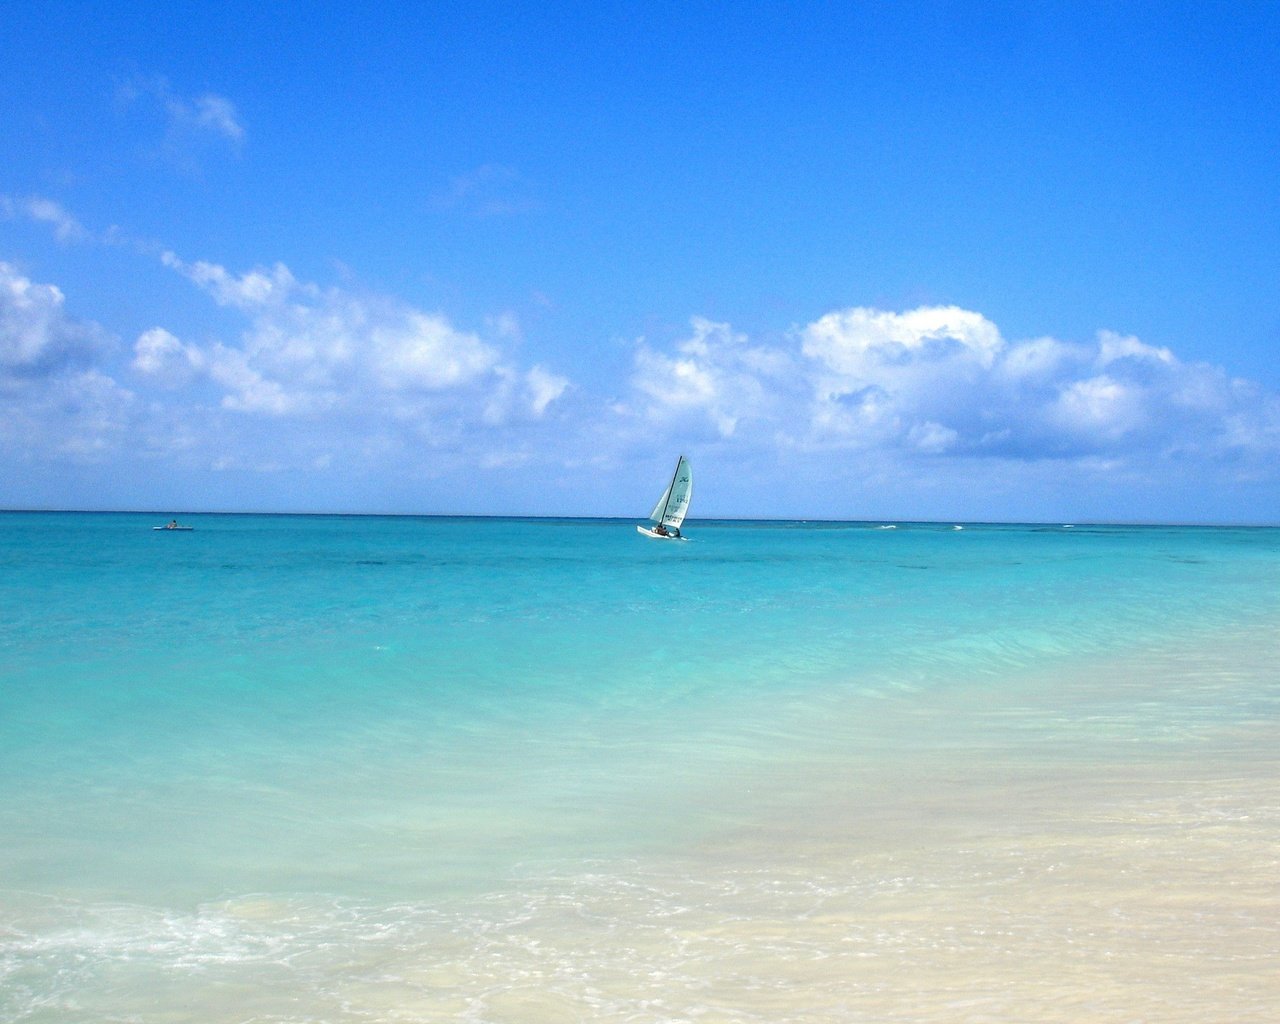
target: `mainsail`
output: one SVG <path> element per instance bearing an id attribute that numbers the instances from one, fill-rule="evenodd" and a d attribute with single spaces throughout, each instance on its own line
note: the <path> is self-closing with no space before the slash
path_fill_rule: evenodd
<path id="1" fill-rule="evenodd" d="M 678 460 L 672 481 L 655 506 L 649 517 L 654 522 L 670 527 L 679 527 L 684 520 L 690 500 L 692 485 L 692 476 L 689 464 L 682 454 Z"/>

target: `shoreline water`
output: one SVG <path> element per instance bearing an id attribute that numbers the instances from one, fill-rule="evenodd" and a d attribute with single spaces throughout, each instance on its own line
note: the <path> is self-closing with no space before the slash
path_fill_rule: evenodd
<path id="1" fill-rule="evenodd" d="M 1266 1020 L 1280 993 L 1267 968 L 1280 948 L 1277 777 L 1280 641 L 1274 546 L 1225 534 L 1081 538 L 962 535 L 818 538 L 819 529 L 760 546 L 758 532 L 719 536 L 681 562 L 583 526 L 591 560 L 554 547 L 509 549 L 500 523 L 433 542 L 417 529 L 312 535 L 299 545 L 244 523 L 234 545 L 214 537 L 204 549 L 102 535 L 102 550 L 50 578 L 35 552 L 8 554 L 41 570 L 19 621 L 31 626 L 0 646 L 9 674 L 1 761 L 0 1018 L 26 1022 L 169 1021 L 672 1021 Z M 656 567 L 695 574 L 703 590 L 678 629 L 615 607 Z M 93 610 L 80 635 L 53 647 L 79 608 Z M 433 627 L 441 590 L 465 613 Z M 196 593 L 209 619 L 203 623 L 182 607 Z M 478 573 L 504 585 L 468 591 Z"/>
<path id="2" fill-rule="evenodd" d="M 1008 1019 L 1130 1021 L 1268 1020 L 1280 987 L 1269 968 L 1280 945 L 1280 895 L 1275 888 L 1280 812 L 1275 786 L 1280 734 L 1273 721 L 1246 719 L 1202 734 L 1182 735 L 1117 760 L 1064 747 L 1048 764 L 1013 729 L 982 756 L 921 740 L 930 753 L 909 770 L 881 763 L 850 774 L 815 793 L 813 763 L 763 801 L 770 809 L 673 849 L 614 859 L 521 864 L 503 888 L 453 903 L 363 900 L 315 893 L 243 894 L 182 913 L 127 904 L 82 905 L 66 915 L 72 929 L 45 935 L 28 956 L 95 965 L 60 1010 L 17 1017 L 23 1020 L 181 1019 L 180 1005 L 200 1005 L 200 1020 L 463 1020 L 540 1022 L 568 1019 L 625 1020 L 979 1021 Z M 121 988 L 151 993 L 131 1008 L 114 1001 Z M 1102 739 L 1102 746 L 1132 747 L 1131 735 Z M 943 707 L 935 719 L 954 722 L 959 711 Z"/>

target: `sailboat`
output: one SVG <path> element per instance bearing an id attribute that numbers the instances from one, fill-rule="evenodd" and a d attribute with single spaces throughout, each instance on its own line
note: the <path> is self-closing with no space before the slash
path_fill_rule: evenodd
<path id="1" fill-rule="evenodd" d="M 687 459 L 680 455 L 671 481 L 648 518 L 657 525 L 652 529 L 643 525 L 637 525 L 637 529 L 641 534 L 658 539 L 684 540 L 679 531 L 688 509 L 692 486 L 692 473 Z"/>

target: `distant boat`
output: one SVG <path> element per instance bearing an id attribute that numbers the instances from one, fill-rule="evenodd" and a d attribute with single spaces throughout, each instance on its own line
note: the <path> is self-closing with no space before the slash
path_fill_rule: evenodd
<path id="1" fill-rule="evenodd" d="M 648 517 L 656 526 L 652 528 L 637 524 L 637 531 L 647 536 L 658 539 L 684 540 L 679 530 L 689 507 L 692 485 L 691 467 L 683 454 L 678 459 L 672 480 Z"/>
<path id="2" fill-rule="evenodd" d="M 191 531 L 195 528 L 191 526 L 179 524 L 176 520 L 172 520 L 169 524 L 152 527 L 153 531 Z"/>

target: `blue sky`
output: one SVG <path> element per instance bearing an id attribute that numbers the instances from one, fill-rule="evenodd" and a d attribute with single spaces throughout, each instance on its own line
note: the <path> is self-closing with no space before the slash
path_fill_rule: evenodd
<path id="1" fill-rule="evenodd" d="M 0 63 L 0 507 L 645 515 L 679 451 L 690 456 L 697 482 L 691 516 L 1280 522 L 1280 30 L 1279 4 L 585 4 L 225 5 L 14 3 L 4 9 Z"/>

